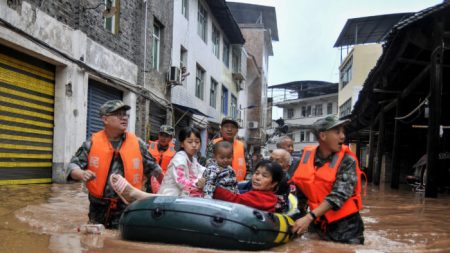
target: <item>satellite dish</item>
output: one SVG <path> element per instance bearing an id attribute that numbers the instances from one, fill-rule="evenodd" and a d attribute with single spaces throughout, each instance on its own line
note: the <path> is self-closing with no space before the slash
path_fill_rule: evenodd
<path id="1" fill-rule="evenodd" d="M 104 12 L 103 10 L 102 16 L 105 18 L 109 18 L 113 16 L 117 13 L 117 8 L 113 6 L 114 7 L 106 8 Z"/>

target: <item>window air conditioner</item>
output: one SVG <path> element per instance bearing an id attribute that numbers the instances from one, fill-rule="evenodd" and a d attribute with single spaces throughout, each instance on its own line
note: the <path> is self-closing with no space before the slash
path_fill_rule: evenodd
<path id="1" fill-rule="evenodd" d="M 249 121 L 248 124 L 248 128 L 250 129 L 254 129 L 258 128 L 258 122 L 256 121 Z"/>
<path id="2" fill-rule="evenodd" d="M 174 85 L 181 84 L 180 77 L 180 68 L 179 68 L 175 66 L 171 66 L 169 72 L 167 74 L 167 82 Z"/>

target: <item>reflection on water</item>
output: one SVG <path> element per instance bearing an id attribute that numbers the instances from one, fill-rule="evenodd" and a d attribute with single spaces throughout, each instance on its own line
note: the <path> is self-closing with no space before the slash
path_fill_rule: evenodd
<path id="1" fill-rule="evenodd" d="M 117 231 L 109 230 L 103 235 L 84 235 L 77 232 L 78 227 L 87 222 L 88 203 L 86 194 L 82 192 L 79 184 L 57 185 L 46 185 L 0 186 L 0 252 L 56 252 L 60 253 L 105 252 L 119 253 L 130 252 L 218 252 L 213 250 L 171 245 L 131 242 L 121 240 Z M 354 246 L 321 241 L 314 235 L 306 234 L 285 245 L 272 249 L 271 252 L 351 252 L 364 253 L 387 252 L 450 252 L 450 195 L 440 195 L 440 199 L 425 199 L 422 193 L 414 193 L 408 190 L 392 191 L 386 187 L 381 189 L 375 188 L 369 188 L 364 202 L 365 208 L 361 211 L 366 227 L 365 233 L 366 243 L 362 246 Z"/>

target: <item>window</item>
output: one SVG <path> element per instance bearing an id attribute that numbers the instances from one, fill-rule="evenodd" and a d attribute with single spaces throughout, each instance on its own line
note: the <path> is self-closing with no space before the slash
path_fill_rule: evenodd
<path id="1" fill-rule="evenodd" d="M 287 111 L 287 118 L 289 119 L 293 118 L 294 114 L 294 109 L 293 108 L 289 108 Z"/>
<path id="2" fill-rule="evenodd" d="M 238 118 L 237 117 L 237 99 L 232 93 L 231 98 L 231 117 L 234 119 Z"/>
<path id="3" fill-rule="evenodd" d="M 225 116 L 228 115 L 228 91 L 226 87 L 224 86 L 222 86 L 222 90 L 221 103 L 221 111 Z"/>
<path id="4" fill-rule="evenodd" d="M 346 116 L 350 114 L 351 114 L 352 104 L 352 100 L 350 97 L 347 101 L 342 104 L 339 108 L 339 116 L 342 117 Z"/>
<path id="5" fill-rule="evenodd" d="M 220 32 L 213 24 L 212 35 L 213 53 L 217 58 L 220 58 Z"/>
<path id="6" fill-rule="evenodd" d="M 353 60 L 352 56 L 347 63 L 344 66 L 341 70 L 340 76 L 342 85 L 341 89 L 342 88 L 343 88 L 351 81 L 352 77 L 352 58 Z"/>
<path id="7" fill-rule="evenodd" d="M 303 117 L 311 117 L 312 115 L 311 107 L 310 105 L 308 106 L 302 106 L 302 110 L 301 115 Z"/>
<path id="8" fill-rule="evenodd" d="M 210 96 L 210 106 L 214 108 L 216 108 L 217 89 L 218 84 L 212 77 L 211 79 Z"/>
<path id="9" fill-rule="evenodd" d="M 206 44 L 207 38 L 207 13 L 205 8 L 199 2 L 198 15 L 198 34 L 202 39 Z"/>
<path id="10" fill-rule="evenodd" d="M 196 80 L 195 93 L 196 97 L 197 97 L 203 100 L 204 85 L 204 81 L 205 71 L 198 65 L 197 64 L 196 76 Z"/>
<path id="11" fill-rule="evenodd" d="M 293 135 L 294 139 L 293 139 L 295 143 L 301 142 L 300 141 L 300 133 L 298 132 L 299 133 L 290 134 Z"/>
<path id="12" fill-rule="evenodd" d="M 185 82 L 184 82 L 187 77 L 187 53 L 188 53 L 186 49 L 185 48 L 181 46 L 180 53 L 180 64 L 181 76 L 181 80 L 185 85 Z"/>
<path id="13" fill-rule="evenodd" d="M 160 59 L 160 45 L 161 27 L 157 21 L 155 19 L 153 27 L 152 40 L 152 68 L 159 71 Z"/>
<path id="14" fill-rule="evenodd" d="M 182 7 L 181 11 L 183 16 L 187 19 L 188 19 L 189 14 L 189 10 L 188 6 L 189 0 L 182 0 Z"/>
<path id="15" fill-rule="evenodd" d="M 105 6 L 105 12 L 108 7 L 116 7 L 116 12 L 113 16 L 104 18 L 104 28 L 108 31 L 114 34 L 117 34 L 119 30 L 119 16 L 120 4 L 119 0 L 104 0 Z"/>
<path id="16" fill-rule="evenodd" d="M 302 131 L 300 133 L 300 142 L 305 142 L 305 133 L 306 132 Z"/>
<path id="17" fill-rule="evenodd" d="M 327 114 L 332 114 L 333 113 L 332 106 L 333 108 L 333 104 L 332 103 L 328 103 L 327 106 Z"/>
<path id="18" fill-rule="evenodd" d="M 224 40 L 223 43 L 223 59 L 222 59 L 224 64 L 225 64 L 226 67 L 229 67 L 229 63 L 230 49 L 230 44 Z"/>
<path id="19" fill-rule="evenodd" d="M 233 73 L 239 73 L 241 72 L 240 59 L 238 52 L 235 51 L 237 50 L 233 50 L 232 55 L 232 67 Z"/>
<path id="20" fill-rule="evenodd" d="M 322 116 L 323 112 L 322 108 L 322 104 L 319 104 L 315 106 L 315 111 L 314 115 L 317 116 Z"/>

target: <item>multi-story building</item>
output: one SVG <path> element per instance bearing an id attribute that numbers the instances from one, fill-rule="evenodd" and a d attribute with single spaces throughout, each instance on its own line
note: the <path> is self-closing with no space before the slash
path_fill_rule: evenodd
<path id="1" fill-rule="evenodd" d="M 317 120 L 328 115 L 337 114 L 338 88 L 339 84 L 321 81 L 297 81 L 293 82 L 275 85 L 270 87 L 274 93 L 285 94 L 280 97 L 275 97 L 274 105 L 283 109 L 283 116 L 284 122 L 288 127 L 287 135 L 291 137 L 294 141 L 294 149 L 295 155 L 307 145 L 315 144 L 317 141 L 311 130 L 312 124 Z M 269 151 L 275 148 L 276 137 L 268 145 Z"/>
<path id="2" fill-rule="evenodd" d="M 94 132 L 102 128 L 98 113 L 99 106 L 108 99 L 121 99 L 131 106 L 128 131 L 135 132 L 143 139 L 146 135 L 150 104 L 167 105 L 165 70 L 169 67 L 170 56 L 173 1 L 116 0 L 96 1 L 47 1 L 25 0 L 23 1 L 0 1 L 0 128 L 3 133 L 0 137 L 0 183 L 38 183 L 54 181 L 65 182 L 64 169 L 73 154 L 83 141 Z"/>
<path id="3" fill-rule="evenodd" d="M 339 94 L 338 99 L 339 117 L 348 117 L 351 113 L 356 102 L 363 84 L 372 68 L 376 65 L 378 59 L 382 52 L 382 47 L 381 43 L 387 34 L 395 24 L 406 17 L 410 16 L 410 13 L 402 13 L 398 14 L 391 14 L 358 18 L 348 19 L 337 40 L 334 47 L 339 47 L 341 51 L 341 63 L 339 67 L 340 78 L 339 81 Z"/>
<path id="4" fill-rule="evenodd" d="M 244 89 L 247 98 L 246 105 L 243 106 L 242 116 L 247 122 L 245 126 L 245 135 L 243 135 L 248 146 L 249 153 L 259 153 L 262 146 L 264 146 L 266 141 L 266 127 L 273 120 L 268 115 L 268 99 L 267 95 L 269 56 L 273 56 L 272 41 L 278 41 L 278 36 L 276 12 L 274 7 L 240 3 L 232 2 L 228 2 L 229 7 L 233 15 L 240 27 L 246 41 L 244 46 L 248 55 L 247 66 L 247 76 L 245 82 Z"/>
<path id="5" fill-rule="evenodd" d="M 177 132 L 181 126 L 194 125 L 202 129 L 202 152 L 204 152 L 208 138 L 212 138 L 217 132 L 221 119 L 225 116 L 238 117 L 238 107 L 239 87 L 237 81 L 245 79 L 245 56 L 242 45 L 245 41 L 237 24 L 232 17 L 225 0 L 174 0 L 173 31 L 173 41 L 171 65 L 181 69 L 181 80 L 171 86 L 172 98 L 175 114 L 174 125 Z"/>

